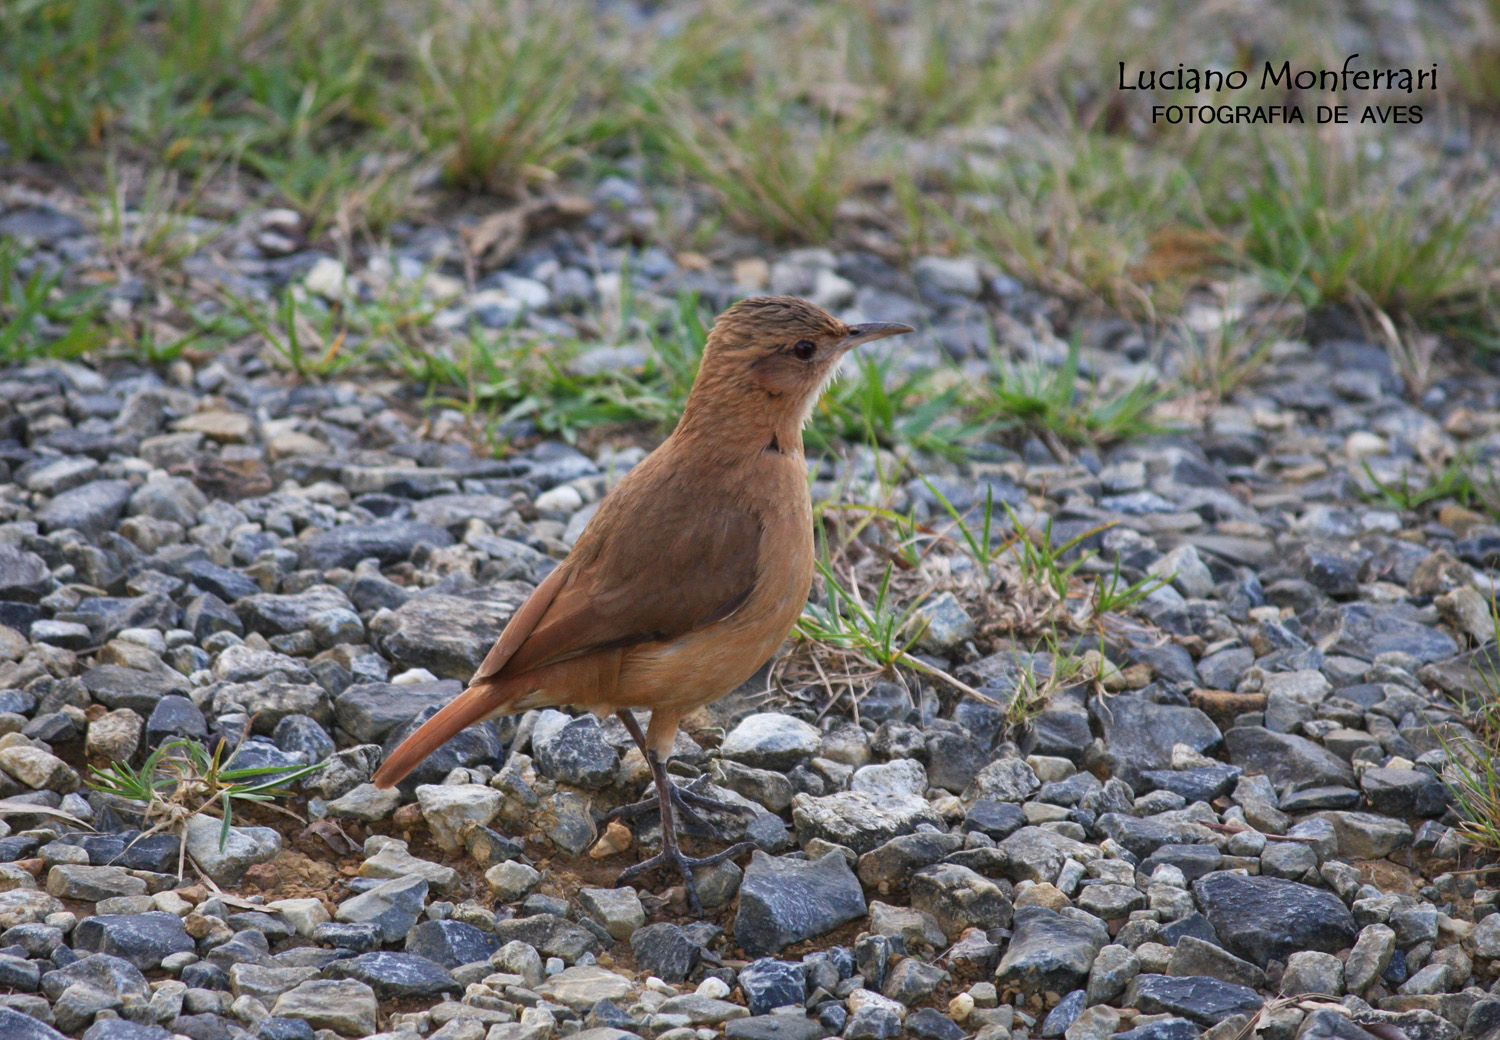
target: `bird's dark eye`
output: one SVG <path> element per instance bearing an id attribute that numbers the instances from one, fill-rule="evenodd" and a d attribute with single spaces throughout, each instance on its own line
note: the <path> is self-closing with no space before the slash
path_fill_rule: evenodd
<path id="1" fill-rule="evenodd" d="M 806 361 L 811 359 L 816 352 L 816 346 L 813 342 L 804 339 L 796 342 L 792 348 L 792 352 L 798 359 Z"/>

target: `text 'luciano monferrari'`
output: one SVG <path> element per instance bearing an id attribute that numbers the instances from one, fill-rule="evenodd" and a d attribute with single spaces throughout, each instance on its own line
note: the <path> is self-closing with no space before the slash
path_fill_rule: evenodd
<path id="1" fill-rule="evenodd" d="M 1340 68 L 1293 69 L 1289 60 L 1265 62 L 1260 77 L 1259 90 L 1277 89 L 1320 90 L 1334 92 L 1357 90 L 1412 92 L 1437 89 L 1437 64 L 1422 69 L 1400 68 L 1351 68 L 1359 53 L 1347 56 Z M 1216 91 L 1245 89 L 1250 83 L 1250 75 L 1242 70 L 1200 69 L 1178 64 L 1176 68 L 1137 70 L 1132 79 L 1127 72 L 1125 62 L 1119 62 L 1119 90 Z"/>

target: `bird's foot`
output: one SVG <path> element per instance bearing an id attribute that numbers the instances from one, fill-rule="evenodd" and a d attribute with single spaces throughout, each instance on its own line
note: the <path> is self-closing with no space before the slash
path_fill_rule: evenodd
<path id="1" fill-rule="evenodd" d="M 703 911 L 696 890 L 694 871 L 713 866 L 758 848 L 754 842 L 741 842 L 715 854 L 703 857 L 692 857 L 685 855 L 673 840 L 664 844 L 662 851 L 626 869 L 618 876 L 617 885 L 622 886 L 649 870 L 659 867 L 674 869 L 682 876 L 689 905 L 695 915 L 701 916 Z"/>
<path id="2" fill-rule="evenodd" d="M 697 811 L 696 807 L 712 811 L 751 815 L 755 815 L 754 810 L 749 807 L 714 798 L 695 789 L 707 781 L 707 776 L 698 778 L 684 788 L 670 782 L 666 785 L 672 805 L 687 822 L 719 840 L 730 840 L 722 834 L 721 830 Z M 605 822 L 623 818 L 631 819 L 660 809 L 659 795 L 653 795 L 640 801 L 618 807 L 605 816 Z"/>

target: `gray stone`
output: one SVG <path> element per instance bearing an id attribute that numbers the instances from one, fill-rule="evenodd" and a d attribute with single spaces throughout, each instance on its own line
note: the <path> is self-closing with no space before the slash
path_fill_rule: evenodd
<path id="1" fill-rule="evenodd" d="M 119 866 L 97 866 L 66 864 L 56 864 L 49 869 L 46 886 L 48 894 L 64 899 L 95 902 L 102 899 L 142 894 L 146 893 L 146 883 L 140 878 L 132 876 Z"/>
<path id="2" fill-rule="evenodd" d="M 1341 900 L 1331 892 L 1283 879 L 1241 875 L 1223 870 L 1201 878 L 1192 885 L 1199 904 L 1226 948 L 1262 967 L 1271 959 L 1282 959 L 1299 950 L 1337 952 L 1352 946 L 1357 934 L 1355 920 Z"/>
<path id="3" fill-rule="evenodd" d="M 424 668 L 438 677 L 467 681 L 478 667 L 497 634 L 530 592 L 532 587 L 520 582 L 502 582 L 459 594 L 427 593 L 413 597 L 396 610 L 377 616 L 370 625 L 378 648 L 401 668 Z"/>
<path id="4" fill-rule="evenodd" d="M 813 862 L 774 858 L 756 850 L 742 880 L 733 932 L 736 942 L 752 956 L 773 954 L 792 943 L 820 935 L 865 915 L 866 905 L 862 889 L 843 856 L 834 851 Z"/>
<path id="5" fill-rule="evenodd" d="M 913 955 L 900 960 L 890 971 L 882 988 L 882 994 L 909 1007 L 927 1000 L 948 977 L 948 973 L 935 965 L 928 964 Z"/>
<path id="6" fill-rule="evenodd" d="M 221 846 L 222 822 L 212 817 L 197 814 L 189 820 L 185 829 L 185 839 L 188 855 L 218 884 L 237 884 L 250 865 L 268 862 L 282 852 L 281 834 L 272 828 L 231 826 Z"/>
<path id="7" fill-rule="evenodd" d="M 1231 762 L 1251 773 L 1263 774 L 1279 787 L 1354 786 L 1354 775 L 1348 764 L 1319 745 L 1303 737 L 1282 733 L 1274 733 L 1264 727 L 1236 726 L 1225 733 L 1224 740 Z"/>
<path id="8" fill-rule="evenodd" d="M 562 782 L 587 789 L 598 790 L 613 784 L 620 760 L 619 752 L 605 741 L 597 717 L 590 713 L 571 718 L 556 712 L 549 712 L 545 715 L 557 716 L 560 724 L 546 725 L 539 721 L 532 738 L 532 749 L 535 762 L 541 772 Z"/>
<path id="9" fill-rule="evenodd" d="M 1172 747 L 1182 743 L 1199 752 L 1205 752 L 1217 747 L 1221 739 L 1219 730 L 1205 713 L 1196 708 L 1153 703 L 1131 695 L 1120 695 L 1115 697 L 1091 699 L 1090 709 L 1104 739 L 1106 761 L 1112 774 L 1139 788 L 1143 769 L 1166 769 L 1172 764 Z"/>
<path id="10" fill-rule="evenodd" d="M 274 1015 L 302 1019 L 315 1029 L 329 1029 L 348 1037 L 364 1037 L 376 1032 L 378 1005 L 376 994 L 370 986 L 353 979 L 314 979 L 301 984 L 277 998 L 271 1010 Z"/>
<path id="11" fill-rule="evenodd" d="M 418 543 L 426 543 L 435 547 L 445 547 L 453 544 L 453 537 L 443 528 L 436 525 L 397 520 L 380 520 L 370 523 L 340 527 L 320 532 L 305 540 L 299 546 L 302 567 L 322 571 L 336 568 L 351 568 L 362 559 L 378 558 L 383 566 L 397 563 L 407 559 Z"/>
<path id="12" fill-rule="evenodd" d="M 912 907 L 931 914 L 941 926 L 950 942 L 958 939 L 967 928 L 976 927 L 986 930 L 1008 927 L 1012 917 L 1012 901 L 995 883 L 966 867 L 951 863 L 941 863 L 923 868 L 912 875 L 909 885 Z"/>
<path id="13" fill-rule="evenodd" d="M 1031 768 L 1024 760 L 1013 755 L 1005 755 L 984 766 L 962 793 L 961 800 L 966 805 L 972 805 L 981 801 L 1020 802 L 1029 799 L 1040 786 L 1040 782 Z"/>
<path id="14" fill-rule="evenodd" d="M 781 961 L 768 957 L 754 960 L 739 970 L 737 981 L 744 993 L 752 1015 L 765 1015 L 775 1008 L 787 1006 L 800 1006 L 806 1001 L 807 967 L 805 963 Z"/>
<path id="15" fill-rule="evenodd" d="M 1214 943 L 1191 935 L 1183 935 L 1175 943 L 1166 974 L 1180 977 L 1209 976 L 1229 983 L 1254 989 L 1262 987 L 1265 982 L 1264 972 L 1257 966 L 1232 954 Z"/>
<path id="16" fill-rule="evenodd" d="M 860 792 L 844 791 L 824 796 L 799 795 L 793 798 L 792 810 L 799 840 L 804 846 L 815 837 L 853 849 L 858 855 L 867 852 L 897 836 L 910 833 L 923 823 L 941 825 L 941 818 L 926 800 L 915 796 L 876 797 Z"/>
<path id="17" fill-rule="evenodd" d="M 1125 1003 L 1147 1014 L 1172 1014 L 1184 1017 L 1205 1027 L 1214 1025 L 1232 1015 L 1257 1013 L 1264 1001 L 1253 989 L 1206 976 L 1184 977 L 1150 974 L 1141 974 L 1132 980 L 1126 991 Z"/>
<path id="18" fill-rule="evenodd" d="M 913 612 L 911 622 L 912 630 L 921 632 L 916 639 L 916 647 L 931 653 L 945 654 L 974 635 L 975 622 L 952 592 L 943 592 L 921 603 Z"/>
<path id="19" fill-rule="evenodd" d="M 371 924 L 378 927 L 384 942 L 395 942 L 403 938 L 418 918 L 424 906 L 428 890 L 428 882 L 417 875 L 385 881 L 364 892 L 347 899 L 339 905 L 335 917 L 339 922 L 357 924 Z"/>
<path id="20" fill-rule="evenodd" d="M 739 722 L 725 737 L 719 749 L 722 755 L 751 767 L 775 770 L 786 770 L 818 752 L 821 738 L 817 729 L 807 723 L 788 715 L 772 712 L 749 715 Z"/>
<path id="21" fill-rule="evenodd" d="M 44 532 L 73 528 L 89 538 L 96 539 L 106 531 L 113 529 L 120 518 L 134 489 L 127 480 L 101 480 L 92 482 L 62 493 L 54 497 L 36 513 L 36 519 Z"/>
<path id="22" fill-rule="evenodd" d="M 1344 859 L 1361 860 L 1384 858 L 1397 850 L 1412 845 L 1413 831 L 1405 822 L 1370 813 L 1334 811 L 1319 813 L 1320 818 L 1332 824 L 1338 840 L 1339 855 Z"/>
<path id="23" fill-rule="evenodd" d="M 0 545 L 0 600 L 34 603 L 50 591 L 54 583 L 45 560 L 36 554 L 7 543 Z"/>
<path id="24" fill-rule="evenodd" d="M 1018 830 L 998 844 L 997 848 L 1005 857 L 1007 875 L 1014 883 L 1026 880 L 1050 883 L 1056 880 L 1064 862 L 1071 858 L 1084 862 L 1100 857 L 1098 848 L 1075 840 L 1049 829 L 1037 826 L 1027 826 Z"/>
<path id="25" fill-rule="evenodd" d="M 419 922 L 408 931 L 404 946 L 405 952 L 427 960 L 447 969 L 487 960 L 500 948 L 499 940 L 491 933 L 462 921 L 445 919 Z"/>
<path id="26" fill-rule="evenodd" d="M 187 935 L 181 918 L 174 914 L 156 911 L 142 914 L 100 915 L 85 918 L 79 922 L 73 934 L 73 947 L 83 953 L 105 953 L 120 957 L 145 970 L 159 967 L 163 959 L 175 953 L 194 951 L 194 941 Z"/>
<path id="27" fill-rule="evenodd" d="M 1018 908 L 1015 913 L 1013 935 L 996 972 L 996 982 L 1007 990 L 1028 997 L 1046 992 L 1063 993 L 1082 988 L 1086 983 L 1095 957 L 1108 940 L 1108 933 L 1101 922 L 1097 927 L 1044 908 L 1035 906 Z"/>
<path id="28" fill-rule="evenodd" d="M 1412 655 L 1423 663 L 1448 660 L 1458 652 L 1457 644 L 1446 633 L 1421 623 L 1413 606 L 1403 601 L 1394 603 L 1347 603 L 1320 611 L 1308 626 L 1311 636 L 1332 652 L 1365 661 L 1373 661 L 1381 654 L 1394 651 Z"/>
<path id="29" fill-rule="evenodd" d="M 1396 934 L 1388 925 L 1376 922 L 1363 926 L 1344 966 L 1344 983 L 1349 993 L 1360 995 L 1377 981 L 1385 972 L 1389 966 L 1396 948 Z"/>
<path id="30" fill-rule="evenodd" d="M 1344 969 L 1338 958 L 1331 954 L 1317 951 L 1299 951 L 1289 956 L 1280 991 L 1290 997 L 1310 994 L 1323 995 L 1336 998 L 1344 992 Z"/>
<path id="31" fill-rule="evenodd" d="M 922 831 L 896 837 L 859 857 L 856 873 L 865 885 L 877 888 L 883 884 L 888 892 L 906 882 L 915 871 L 935 863 L 961 848 L 964 842 L 963 834 Z"/>
<path id="32" fill-rule="evenodd" d="M 645 925 L 646 917 L 645 910 L 637 893 L 633 888 L 599 888 L 583 887 L 578 890 L 579 904 L 586 913 L 601 924 L 612 937 L 618 940 L 629 940 L 633 932 Z"/>
<path id="33" fill-rule="evenodd" d="M 361 743 L 381 742 L 397 727 L 412 720 L 425 710 L 435 711 L 444 706 L 463 690 L 463 684 L 452 680 L 401 685 L 386 683 L 361 683 L 350 686 L 336 697 L 334 707 L 336 723 L 355 740 Z"/>
<path id="34" fill-rule="evenodd" d="M 1091 1006 L 1097 1004 L 1111 1004 L 1123 993 L 1128 982 L 1141 971 L 1140 961 L 1133 951 L 1124 945 L 1110 944 L 1100 950 L 1091 967 L 1085 992 L 1085 1003 Z"/>
<path id="35" fill-rule="evenodd" d="M 597 965 L 580 965 L 565 969 L 535 988 L 540 995 L 579 1012 L 586 1012 L 602 1000 L 621 1001 L 636 988 L 630 981 Z"/>
<path id="36" fill-rule="evenodd" d="M 424 957 L 408 953 L 374 951 L 350 958 L 331 961 L 323 970 L 325 977 L 336 979 L 354 979 L 369 985 L 381 999 L 399 999 L 413 997 L 435 997 L 447 992 L 460 993 L 463 988 L 444 967 Z"/>
<path id="37" fill-rule="evenodd" d="M 693 941 L 680 926 L 665 921 L 636 929 L 630 937 L 631 949 L 637 965 L 641 970 L 658 977 L 669 983 L 681 983 L 698 963 L 701 951 L 698 943 Z"/>
<path id="38" fill-rule="evenodd" d="M 463 851 L 465 833 L 471 827 L 488 825 L 498 813 L 504 796 L 500 791 L 482 784 L 456 784 L 452 785 L 424 785 L 417 787 L 416 792 L 423 817 L 428 824 L 437 845 L 447 853 Z"/>

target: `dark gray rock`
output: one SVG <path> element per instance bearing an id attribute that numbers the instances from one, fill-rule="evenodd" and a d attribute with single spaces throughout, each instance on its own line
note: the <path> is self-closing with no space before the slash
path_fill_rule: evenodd
<path id="1" fill-rule="evenodd" d="M 381 742 L 395 728 L 412 720 L 427 709 L 434 712 L 448 703 L 463 690 L 463 683 L 447 680 L 401 685 L 386 683 L 363 683 L 350 686 L 334 699 L 334 716 L 338 726 L 360 743 Z"/>
<path id="2" fill-rule="evenodd" d="M 764 712 L 747 716 L 726 734 L 720 749 L 723 756 L 753 768 L 784 771 L 819 751 L 820 735 L 817 729 L 804 721 L 778 712 Z"/>
<path id="3" fill-rule="evenodd" d="M 96 539 L 105 532 L 113 529 L 123 513 L 133 491 L 132 484 L 123 480 L 102 480 L 89 483 L 57 495 L 37 512 L 36 519 L 44 532 L 71 528 L 92 539 Z"/>
<path id="4" fill-rule="evenodd" d="M 857 791 L 842 791 L 819 797 L 800 795 L 793 798 L 793 817 L 800 842 L 804 844 L 816 837 L 850 848 L 860 854 L 870 851 L 897 836 L 913 832 L 922 823 L 941 824 L 940 816 L 924 798 L 911 795 L 894 795 L 876 796 Z"/>
<path id="5" fill-rule="evenodd" d="M 411 997 L 435 997 L 445 993 L 459 994 L 463 988 L 443 967 L 426 958 L 408 953 L 376 951 L 330 962 L 323 970 L 324 977 L 332 979 L 356 979 L 371 987 L 380 998 L 397 999 Z"/>
<path id="6" fill-rule="evenodd" d="M 1155 1021 L 1114 1035 L 1112 1040 L 1195 1040 L 1200 1034 L 1200 1027 L 1188 1019 L 1174 1017 Z"/>
<path id="7" fill-rule="evenodd" d="M 376 923 L 359 923 L 325 922 L 315 926 L 313 934 L 314 942 L 337 949 L 363 953 L 377 949 L 384 941 L 382 928 Z"/>
<path id="8" fill-rule="evenodd" d="M 1290 785 L 1295 788 L 1326 786 L 1352 787 L 1355 781 L 1349 764 L 1316 743 L 1297 735 L 1273 732 L 1259 726 L 1236 726 L 1225 734 L 1224 741 L 1232 763 L 1245 769 L 1248 773 L 1265 775 L 1278 787 Z"/>
<path id="9" fill-rule="evenodd" d="M 965 816 L 964 827 L 965 831 L 977 831 L 997 841 L 1002 840 L 1027 824 L 1025 812 L 1019 805 L 992 800 L 980 800 L 970 807 Z"/>
<path id="10" fill-rule="evenodd" d="M 1102 922 L 1097 926 L 1039 907 L 1024 907 L 1016 910 L 1012 937 L 996 973 L 997 984 L 1027 996 L 1049 992 L 1066 993 L 1086 986 L 1090 969 L 1099 950 L 1110 938 Z"/>
<path id="11" fill-rule="evenodd" d="M 0 217 L 0 238 L 12 238 L 46 244 L 51 244 L 61 239 L 74 237 L 84 234 L 86 230 L 83 224 L 73 216 L 48 206 L 39 205 L 11 209 Z"/>
<path id="12" fill-rule="evenodd" d="M 791 943 L 821 935 L 865 914 L 866 906 L 862 888 L 841 854 L 832 852 L 813 862 L 775 858 L 756 850 L 741 882 L 734 932 L 735 941 L 752 956 L 774 954 Z"/>
<path id="13" fill-rule="evenodd" d="M 1372 662 L 1379 654 L 1395 651 L 1410 654 L 1423 663 L 1443 661 L 1453 657 L 1460 650 L 1452 637 L 1417 620 L 1417 610 L 1409 603 L 1403 601 L 1392 603 L 1349 603 L 1323 609 L 1302 616 L 1309 634 L 1321 645 L 1328 646 L 1328 652 Z"/>
<path id="14" fill-rule="evenodd" d="M 1149 878 L 1159 865 L 1168 864 L 1177 867 L 1189 882 L 1219 869 L 1223 861 L 1223 854 L 1216 846 L 1205 844 L 1164 844 L 1152 851 L 1139 865 L 1139 872 Z"/>
<path id="15" fill-rule="evenodd" d="M 1200 752 L 1206 752 L 1218 746 L 1221 736 L 1213 721 L 1199 709 L 1184 706 L 1152 703 L 1130 694 L 1105 698 L 1094 698 L 1089 707 L 1105 741 L 1105 759 L 1112 774 L 1139 788 L 1142 770 L 1163 769 L 1170 765 L 1172 747 L 1181 742 Z"/>
<path id="16" fill-rule="evenodd" d="M 662 922 L 636 929 L 630 938 L 630 944 L 637 966 L 643 971 L 656 976 L 669 983 L 681 983 L 697 964 L 701 954 L 700 945 L 689 937 L 683 928 L 675 924 Z"/>
<path id="17" fill-rule="evenodd" d="M 1138 790 L 1165 790 L 1181 795 L 1190 803 L 1198 801 L 1210 802 L 1232 791 L 1237 781 L 1245 772 L 1241 767 L 1224 763 L 1212 764 L 1183 770 L 1155 769 L 1142 770 L 1140 774 L 1142 784 L 1138 786 Z"/>
<path id="18" fill-rule="evenodd" d="M 1043 1038 L 1054 1038 L 1062 1036 L 1084 1010 L 1086 992 L 1080 988 L 1069 993 L 1051 1009 L 1043 1020 L 1037 1035 Z"/>
<path id="19" fill-rule="evenodd" d="M 80 678 L 95 700 L 111 709 L 129 708 L 140 715 L 149 717 L 160 700 L 167 695 L 185 693 L 189 688 L 186 677 L 174 674 L 151 672 L 114 665 L 100 665 L 85 672 Z"/>
<path id="20" fill-rule="evenodd" d="M 141 914 L 99 915 L 82 918 L 73 934 L 73 947 L 82 953 L 104 953 L 120 957 L 145 970 L 159 967 L 163 958 L 175 953 L 193 951 L 196 945 L 186 932 L 182 918 L 172 913 L 155 911 Z"/>
<path id="21" fill-rule="evenodd" d="M 4 1036 L 7 1040 L 67 1040 L 64 1034 L 44 1023 L 28 1015 L 0 1005 L 0 1036 Z"/>
<path id="22" fill-rule="evenodd" d="M 395 942 L 403 938 L 422 912 L 428 891 L 428 882 L 422 878 L 413 875 L 382 882 L 367 891 L 351 897 L 339 905 L 336 915 L 338 922 L 356 924 L 370 924 L 376 926 L 385 942 Z"/>
<path id="23" fill-rule="evenodd" d="M 405 939 L 405 952 L 424 958 L 446 969 L 456 968 L 461 965 L 484 961 L 501 946 L 493 934 L 461 921 L 445 919 L 420 922 L 411 928 Z"/>
<path id="24" fill-rule="evenodd" d="M 1331 892 L 1285 879 L 1243 875 L 1224 871 L 1207 874 L 1191 885 L 1202 910 L 1226 949 L 1264 968 L 1270 959 L 1285 960 L 1291 953 L 1307 950 L 1336 953 L 1352 946 L 1359 931 L 1354 918 L 1342 901 Z"/>
<path id="25" fill-rule="evenodd" d="M 1147 857 L 1163 846 L 1200 844 L 1212 840 L 1214 833 L 1176 811 L 1148 817 L 1138 817 L 1115 813 L 1106 813 L 1099 817 L 1095 827 L 1098 833 L 1114 840 L 1138 857 Z"/>
<path id="26" fill-rule="evenodd" d="M 850 1015 L 841 1035 L 846 1040 L 891 1040 L 901 1034 L 901 1018 L 890 1008 L 868 1004 L 860 1007 Z"/>
<path id="27" fill-rule="evenodd" d="M 938 862 L 963 846 L 963 835 L 928 832 L 919 832 L 896 837 L 860 857 L 855 870 L 865 886 L 876 887 L 885 884 L 888 890 L 893 890 L 906 882 L 914 871 Z M 1012 807 L 1019 814 L 1019 807 Z"/>
<path id="28" fill-rule="evenodd" d="M 264 593 L 246 595 L 234 602 L 234 608 L 247 629 L 269 637 L 310 630 L 331 630 L 336 619 L 331 616 L 340 613 L 353 617 L 357 630 L 362 630 L 352 605 L 342 591 L 330 585 L 315 585 L 296 594 L 286 595 Z"/>
<path id="29" fill-rule="evenodd" d="M 1125 1004 L 1148 1014 L 1176 1014 L 1204 1026 L 1211 1026 L 1234 1014 L 1255 1014 L 1265 1002 L 1253 989 L 1207 976 L 1180 977 L 1155 974 L 1143 974 L 1135 977 L 1126 988 Z"/>
<path id="30" fill-rule="evenodd" d="M 531 586 L 517 582 L 504 582 L 459 594 L 429 593 L 413 597 L 398 608 L 372 622 L 372 632 L 381 651 L 403 668 L 422 667 L 442 678 L 468 680 L 483 659 L 495 637 L 531 591 Z"/>
<path id="31" fill-rule="evenodd" d="M 152 708 L 146 722 L 145 732 L 148 745 L 154 747 L 176 738 L 205 739 L 208 734 L 208 726 L 201 710 L 187 697 L 177 694 L 163 695 Z"/>
<path id="32" fill-rule="evenodd" d="M 322 571 L 340 567 L 351 568 L 362 559 L 376 558 L 385 566 L 406 560 L 420 542 L 436 547 L 445 547 L 453 544 L 453 539 L 446 529 L 437 525 L 398 520 L 380 520 L 372 523 L 340 527 L 320 532 L 298 545 L 302 567 Z"/>
<path id="33" fill-rule="evenodd" d="M 940 863 L 917 870 L 909 882 L 911 907 L 931 914 L 943 929 L 949 941 L 956 941 L 968 927 L 978 927 L 987 931 L 1008 926 L 1012 917 L 1013 908 L 1009 896 L 997 884 L 968 868 L 954 863 Z"/>
<path id="34" fill-rule="evenodd" d="M 980 769 L 990 761 L 992 755 L 981 742 L 968 735 L 943 731 L 927 733 L 926 738 L 928 785 L 958 794 L 962 792 Z"/>
<path id="35" fill-rule="evenodd" d="M 784 1015 L 760 1015 L 730 1020 L 724 1024 L 724 1034 L 728 1040 L 819 1040 L 830 1035 L 830 1030 L 819 1022 L 805 1016 Z"/>
<path id="36" fill-rule="evenodd" d="M 807 988 L 807 966 L 803 963 L 782 961 L 767 957 L 755 960 L 739 970 L 737 981 L 744 993 L 752 1015 L 765 1015 L 774 1008 L 804 1004 Z"/>
<path id="37" fill-rule="evenodd" d="M 927 1007 L 918 1009 L 907 1016 L 903 1024 L 907 1032 L 920 1040 L 962 1040 L 967 1034 L 963 1028 L 934 1008 Z"/>
<path id="38" fill-rule="evenodd" d="M 532 746 L 536 765 L 542 773 L 568 784 L 593 790 L 603 789 L 614 782 L 620 759 L 618 751 L 604 740 L 598 718 L 592 714 L 585 714 L 566 721 L 563 725 L 549 728 L 545 733 L 533 735 Z"/>
<path id="39" fill-rule="evenodd" d="M 82 1040 L 171 1040 L 172 1033 L 160 1025 L 140 1023 L 122 1018 L 102 1018 L 95 1021 L 82 1035 Z"/>
<path id="40" fill-rule="evenodd" d="M 50 591 L 54 583 L 45 560 L 36 554 L 8 544 L 0 544 L 0 600 L 34 603 Z"/>

